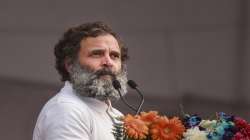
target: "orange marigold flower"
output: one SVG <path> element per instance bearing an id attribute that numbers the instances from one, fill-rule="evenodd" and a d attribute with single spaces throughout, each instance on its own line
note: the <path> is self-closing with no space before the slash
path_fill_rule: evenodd
<path id="1" fill-rule="evenodd" d="M 124 125 L 126 134 L 130 137 L 136 139 L 145 139 L 148 134 L 148 132 L 149 128 L 147 126 L 143 121 L 139 119 L 139 116 L 133 116 L 129 114 L 124 117 Z"/>
<path id="2" fill-rule="evenodd" d="M 158 112 L 156 111 L 151 111 L 147 112 L 141 112 L 140 117 L 141 120 L 143 121 L 148 125 L 149 125 L 156 120 L 159 116 L 158 117 Z"/>
<path id="3" fill-rule="evenodd" d="M 184 131 L 185 131 L 185 127 L 184 127 L 179 119 L 180 118 L 175 117 L 171 119 L 168 119 L 168 118 L 164 116 L 157 119 L 151 126 L 149 131 L 150 131 L 153 140 L 177 140 L 181 139 L 181 137 Z"/>

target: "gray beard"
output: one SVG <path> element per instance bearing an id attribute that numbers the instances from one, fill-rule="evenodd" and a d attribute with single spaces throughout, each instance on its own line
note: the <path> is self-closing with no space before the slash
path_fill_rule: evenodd
<path id="1" fill-rule="evenodd" d="M 90 97 L 95 98 L 102 101 L 109 99 L 112 101 L 118 101 L 120 97 L 118 91 L 113 87 L 112 82 L 112 78 L 105 79 L 101 79 L 100 76 L 105 75 L 103 76 L 110 75 L 108 76 L 114 75 L 121 85 L 121 95 L 123 96 L 127 93 L 127 89 L 126 85 L 127 81 L 127 74 L 125 66 L 123 66 L 123 68 L 120 72 L 116 74 L 112 73 L 109 69 L 102 69 L 95 72 L 93 72 L 88 68 L 84 67 L 84 68 L 78 63 L 80 62 L 75 62 L 77 63 L 74 63 L 70 70 L 71 84 L 72 82 L 73 88 L 78 95 L 85 97 Z"/>

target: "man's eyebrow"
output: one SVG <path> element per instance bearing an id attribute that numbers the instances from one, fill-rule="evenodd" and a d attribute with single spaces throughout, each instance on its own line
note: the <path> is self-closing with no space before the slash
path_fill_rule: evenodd
<path id="1" fill-rule="evenodd" d="M 90 54 L 94 54 L 99 53 L 97 54 L 104 53 L 105 52 L 105 48 L 92 48 L 88 51 L 88 54 L 92 55 Z M 110 50 L 110 54 L 119 56 L 120 57 L 121 56 L 121 52 L 118 50 L 112 49 L 114 50 Z"/>
<path id="2" fill-rule="evenodd" d="M 113 50 L 112 49 L 110 53 L 117 54 L 115 55 L 120 55 L 122 53 L 119 51 Z"/>
<path id="3" fill-rule="evenodd" d="M 106 49 L 103 48 L 91 48 L 90 51 L 102 51 Z"/>

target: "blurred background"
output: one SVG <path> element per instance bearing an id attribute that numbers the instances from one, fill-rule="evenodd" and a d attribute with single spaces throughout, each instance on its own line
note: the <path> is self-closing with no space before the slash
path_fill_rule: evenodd
<path id="1" fill-rule="evenodd" d="M 49 98 L 56 94 L 63 85 L 54 67 L 53 49 L 55 44 L 67 28 L 87 22 L 94 21 L 103 21 L 109 24 L 115 31 L 119 33 L 129 49 L 130 59 L 128 65 L 129 79 L 135 80 L 140 86 L 146 98 L 143 110 L 157 110 L 169 116 L 179 115 L 180 111 L 179 105 L 183 105 L 186 113 L 196 113 L 204 117 L 212 116 L 217 111 L 236 114 L 250 121 L 250 93 L 250 47 L 250 1 L 246 0 L 145 0 L 128 1 L 110 0 L 103 1 L 93 0 L 89 1 L 81 0 L 45 0 L 41 1 L 33 0 L 0 0 L 0 7 L 0 62 L 1 66 L 0 73 L 0 140 L 27 140 L 32 139 L 32 132 L 38 115 L 42 107 Z M 131 104 L 136 105 L 140 102 L 134 91 L 130 90 L 126 98 Z M 131 112 L 123 103 L 119 102 L 114 105 L 125 113 Z"/>

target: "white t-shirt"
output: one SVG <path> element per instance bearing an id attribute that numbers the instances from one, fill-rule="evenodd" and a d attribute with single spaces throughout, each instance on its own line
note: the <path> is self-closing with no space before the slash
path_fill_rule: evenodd
<path id="1" fill-rule="evenodd" d="M 47 102 L 40 113 L 33 133 L 33 140 L 114 140 L 114 137 L 112 133 L 113 125 L 112 121 L 110 117 L 107 113 L 108 106 L 106 103 L 93 98 L 87 97 L 81 97 L 75 93 L 76 92 L 72 89 L 72 85 L 68 82 L 65 82 L 65 86 L 61 90 L 61 91 Z M 111 108 L 110 112 L 116 116 L 122 116 L 122 113 L 115 109 Z"/>

